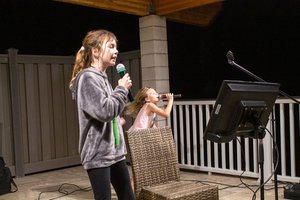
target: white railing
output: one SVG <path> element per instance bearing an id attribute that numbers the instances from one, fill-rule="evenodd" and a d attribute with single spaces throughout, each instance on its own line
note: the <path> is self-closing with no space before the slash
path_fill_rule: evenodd
<path id="1" fill-rule="evenodd" d="M 233 175 L 242 175 L 248 177 L 259 178 L 260 174 L 260 168 L 258 164 L 258 155 L 259 147 L 257 139 L 247 138 L 239 138 L 239 140 L 232 140 L 231 142 L 218 144 L 210 141 L 203 140 L 203 135 L 206 125 L 209 121 L 210 113 L 215 102 L 214 100 L 204 100 L 200 101 L 175 101 L 173 107 L 172 115 L 167 120 L 167 125 L 171 126 L 174 134 L 180 167 L 183 169 L 189 169 L 203 171 L 210 173 L 217 173 Z M 273 115 L 271 115 L 267 127 L 266 135 L 263 139 L 264 161 L 264 179 L 266 180 L 273 175 L 274 167 L 275 166 L 273 154 L 273 139 L 272 135 L 275 133 L 275 139 L 279 152 L 279 162 L 277 170 L 277 180 L 291 182 L 300 182 L 300 161 L 296 162 L 296 157 L 299 158 L 300 150 L 300 135 L 299 128 L 300 108 L 298 104 L 288 99 L 277 99 L 273 111 Z"/>

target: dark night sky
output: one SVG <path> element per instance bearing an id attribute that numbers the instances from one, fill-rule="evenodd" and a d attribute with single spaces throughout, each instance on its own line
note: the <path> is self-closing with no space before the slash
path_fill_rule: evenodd
<path id="1" fill-rule="evenodd" d="M 281 84 L 281 90 L 291 95 L 300 96 L 300 81 L 297 72 L 300 65 L 300 33 L 299 29 L 300 19 L 300 0 L 226 0 L 223 9 L 210 25 L 206 27 L 197 27 L 171 22 L 167 22 L 170 77 L 171 91 L 175 93 L 181 93 L 185 99 L 215 98 L 223 79 L 255 80 L 227 63 L 226 53 L 229 49 L 234 53 L 236 62 L 261 78 L 270 82 L 277 82 Z M 13 47 L 19 49 L 19 54 L 58 55 L 74 55 L 81 45 L 81 41 L 87 31 L 100 28 L 105 28 L 115 33 L 119 40 L 119 51 L 123 52 L 139 49 L 139 26 L 138 17 L 124 14 L 56 2 L 29 1 L 16 3 L 9 0 L 0 0 L 0 14 L 1 36 L 0 51 L 1 55 L 9 48 Z"/>
<path id="2" fill-rule="evenodd" d="M 0 53 L 4 53 L 7 48 L 13 47 L 19 49 L 19 54 L 58 55 L 75 55 L 75 52 L 80 48 L 82 39 L 88 31 L 95 29 L 102 28 L 108 29 L 115 33 L 119 40 L 120 51 L 134 50 L 139 49 L 139 36 L 138 17 L 109 11 L 96 9 L 70 4 L 63 3 L 52 1 L 44 1 L 34 0 L 16 2 L 9 0 L 0 0 L 1 40 L 1 46 Z M 5 27 L 4 32 L 2 27 Z"/>

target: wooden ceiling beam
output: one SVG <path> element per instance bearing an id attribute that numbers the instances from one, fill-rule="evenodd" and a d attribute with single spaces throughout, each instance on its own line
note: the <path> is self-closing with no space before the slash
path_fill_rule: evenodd
<path id="1" fill-rule="evenodd" d="M 204 6 L 188 9 L 182 11 L 176 12 L 171 13 L 166 15 L 166 17 L 169 21 L 173 21 L 182 23 L 187 24 L 199 26 L 208 26 L 215 18 L 221 10 L 222 8 L 222 2 L 218 2 L 218 3 L 211 4 Z"/>
<path id="2" fill-rule="evenodd" d="M 207 26 L 214 18 L 220 10 L 222 5 L 223 0 L 53 0 L 56 1 L 90 7 L 118 12 L 140 16 L 145 16 L 151 14 L 155 14 L 160 16 L 164 16 L 170 21 L 174 21 L 192 25 L 203 26 Z"/>
<path id="3" fill-rule="evenodd" d="M 165 15 L 176 12 L 184 10 L 193 8 L 207 5 L 221 2 L 224 0 L 153 0 L 154 5 L 155 9 L 155 13 L 158 15 Z"/>
<path id="4" fill-rule="evenodd" d="M 53 0 L 56 1 L 80 5 L 90 7 L 108 10 L 135 15 L 142 16 L 148 15 L 149 13 L 149 6 L 150 4 L 148 0 Z"/>

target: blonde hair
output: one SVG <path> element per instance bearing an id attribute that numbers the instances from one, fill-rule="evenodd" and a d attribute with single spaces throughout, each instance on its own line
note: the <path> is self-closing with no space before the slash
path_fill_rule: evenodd
<path id="1" fill-rule="evenodd" d="M 112 39 L 116 41 L 117 43 L 117 39 L 116 37 L 112 32 L 102 29 L 98 30 L 96 30 L 88 32 L 82 42 L 82 46 L 78 51 L 76 55 L 75 62 L 69 86 L 71 88 L 72 85 L 74 80 L 79 72 L 86 68 L 90 67 L 91 64 L 93 60 L 92 59 L 92 48 L 97 48 L 101 53 L 101 48 L 104 43 Z"/>
<path id="2" fill-rule="evenodd" d="M 136 117 L 140 110 L 146 102 L 146 100 L 145 100 L 148 95 L 147 93 L 149 89 L 153 89 L 150 87 L 143 87 L 141 88 L 140 88 L 135 97 L 133 102 L 129 103 L 126 107 L 125 112 L 125 114 L 134 118 Z"/>

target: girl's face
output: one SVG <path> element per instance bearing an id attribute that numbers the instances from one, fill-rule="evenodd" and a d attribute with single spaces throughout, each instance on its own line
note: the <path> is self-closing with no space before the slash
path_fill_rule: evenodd
<path id="1" fill-rule="evenodd" d="M 147 92 L 147 96 L 145 100 L 147 101 L 145 102 L 157 103 L 159 100 L 159 95 L 154 89 L 150 88 Z"/>
<path id="2" fill-rule="evenodd" d="M 117 45 L 116 41 L 113 39 L 111 39 L 103 43 L 103 45 L 101 47 L 101 51 L 99 56 L 99 60 L 101 64 L 102 62 L 103 67 L 106 68 L 110 66 L 114 66 L 116 63 L 117 58 L 118 54 Z"/>

